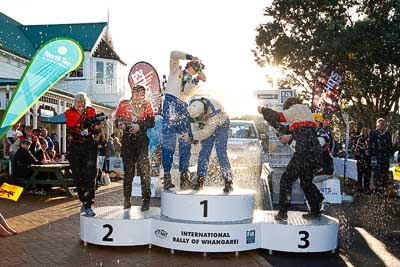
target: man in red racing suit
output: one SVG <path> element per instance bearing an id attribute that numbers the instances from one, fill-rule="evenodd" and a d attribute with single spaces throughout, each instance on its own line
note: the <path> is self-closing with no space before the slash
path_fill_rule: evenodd
<path id="1" fill-rule="evenodd" d="M 94 139 L 94 135 L 98 133 L 101 126 L 93 124 L 89 118 L 96 116 L 96 112 L 94 108 L 90 107 L 90 101 L 85 93 L 78 93 L 74 99 L 74 106 L 65 111 L 67 129 L 72 138 L 70 145 L 69 156 L 69 160 L 79 198 L 82 203 L 81 212 L 84 212 L 88 216 L 95 216 L 95 213 L 92 208 L 93 200 L 95 197 L 95 181 L 97 174 L 97 145 Z"/>

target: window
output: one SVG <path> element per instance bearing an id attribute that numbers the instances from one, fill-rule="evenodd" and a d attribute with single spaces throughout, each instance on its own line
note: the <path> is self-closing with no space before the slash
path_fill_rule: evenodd
<path id="1" fill-rule="evenodd" d="M 97 61 L 96 64 L 96 83 L 99 84 L 104 84 L 104 63 L 99 61 Z"/>
<path id="2" fill-rule="evenodd" d="M 229 138 L 237 138 L 252 139 L 257 138 L 256 132 L 252 124 L 244 123 L 231 123 L 229 133 L 228 132 Z"/>
<path id="3" fill-rule="evenodd" d="M 106 73 L 105 71 L 106 75 L 106 82 L 108 85 L 112 85 L 114 75 L 113 77 L 113 65 L 114 67 L 113 63 L 106 63 Z"/>
<path id="4" fill-rule="evenodd" d="M 69 77 L 83 77 L 83 67 L 82 64 L 79 68 L 71 72 L 70 71 Z"/>

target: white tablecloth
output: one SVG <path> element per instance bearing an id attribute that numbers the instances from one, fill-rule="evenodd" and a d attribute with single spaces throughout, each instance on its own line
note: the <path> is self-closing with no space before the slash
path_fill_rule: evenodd
<path id="1" fill-rule="evenodd" d="M 357 160 L 351 159 L 347 159 L 346 166 L 346 178 L 351 178 L 349 179 L 357 180 Z M 334 174 L 337 176 L 344 176 L 344 158 L 339 158 L 335 157 L 333 158 L 334 166 Z"/>

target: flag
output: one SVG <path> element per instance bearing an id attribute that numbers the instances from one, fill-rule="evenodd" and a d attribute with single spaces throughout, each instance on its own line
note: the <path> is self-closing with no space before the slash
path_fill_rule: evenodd
<path id="1" fill-rule="evenodd" d="M 322 69 L 319 77 L 314 89 L 313 96 L 313 101 L 314 113 L 322 113 L 324 117 L 332 118 L 334 108 L 337 104 L 338 97 L 340 93 L 340 84 L 342 80 L 341 74 L 337 68 L 330 67 L 326 67 Z"/>
<path id="2" fill-rule="evenodd" d="M 162 97 L 159 77 L 157 72 L 154 67 L 150 64 L 146 62 L 141 61 L 134 64 L 129 73 L 128 77 L 128 81 L 132 89 L 136 85 L 140 85 L 146 88 L 146 92 L 148 100 L 152 103 L 155 114 L 161 114 L 161 105 Z"/>
<path id="3" fill-rule="evenodd" d="M 23 187 L 12 185 L 5 183 L 3 183 L 0 188 L 0 198 L 3 198 L 15 201 L 19 201 L 18 200 L 23 190 Z"/>
<path id="4" fill-rule="evenodd" d="M 35 53 L 25 70 L 16 88 L 4 114 L 1 120 L 0 131 L 0 138 L 3 137 L 10 127 L 20 120 L 20 119 L 39 99 L 43 95 L 62 78 L 68 73 L 78 68 L 81 64 L 83 60 L 83 50 L 77 42 L 69 38 L 54 38 L 42 45 Z"/>

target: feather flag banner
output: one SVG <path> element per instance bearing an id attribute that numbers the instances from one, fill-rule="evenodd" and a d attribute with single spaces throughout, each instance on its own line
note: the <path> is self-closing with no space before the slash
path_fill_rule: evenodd
<path id="1" fill-rule="evenodd" d="M 1 121 L 0 132 L 0 138 L 3 137 L 10 127 L 21 119 L 22 116 L 53 86 L 68 73 L 78 68 L 82 63 L 84 55 L 83 50 L 77 41 L 72 39 L 60 37 L 52 39 L 45 43 L 38 49 L 25 70 L 18 84 L 3 116 Z"/>

